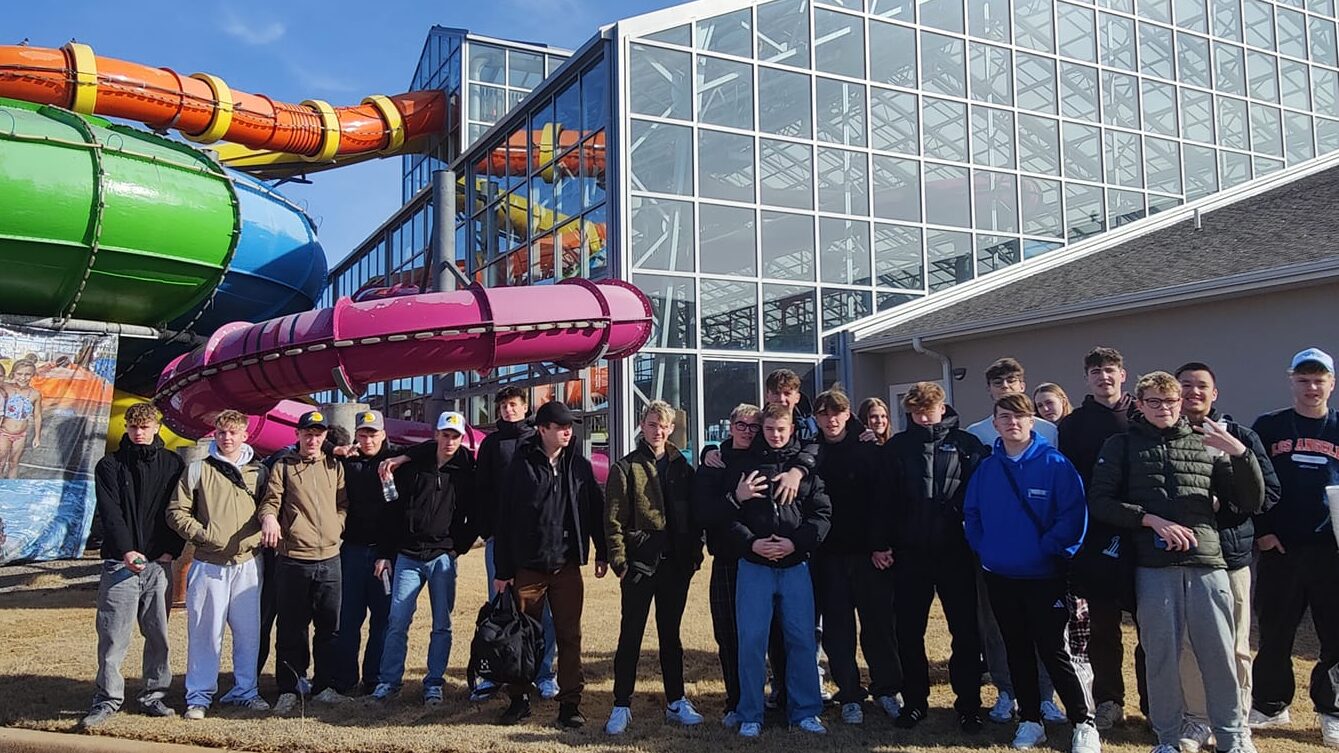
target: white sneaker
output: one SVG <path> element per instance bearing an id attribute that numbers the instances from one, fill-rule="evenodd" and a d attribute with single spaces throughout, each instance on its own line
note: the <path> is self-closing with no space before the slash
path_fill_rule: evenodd
<path id="1" fill-rule="evenodd" d="M 1085 722 L 1075 725 L 1071 739 L 1071 753 L 1100 753 L 1101 749 L 1100 737 L 1097 729 L 1092 723 Z"/>
<path id="2" fill-rule="evenodd" d="M 609 718 L 604 728 L 605 733 L 609 735 L 621 735 L 626 731 L 631 720 L 631 712 L 629 707 L 619 706 L 614 706 L 612 710 Z"/>
<path id="3" fill-rule="evenodd" d="M 1124 719 L 1124 710 L 1122 706 L 1113 701 L 1104 701 L 1098 705 L 1094 715 L 1094 723 L 1096 728 L 1100 731 L 1109 730 L 1117 724 L 1121 723 Z"/>
<path id="4" fill-rule="evenodd" d="M 1317 715 L 1321 730 L 1323 743 L 1326 747 L 1335 748 L 1339 748 L 1339 715 L 1321 713 Z"/>
<path id="5" fill-rule="evenodd" d="M 311 698 L 315 701 L 327 704 L 339 704 L 349 702 L 351 699 L 341 694 L 333 688 L 328 687 Z"/>
<path id="6" fill-rule="evenodd" d="M 744 722 L 739 725 L 738 734 L 740 737 L 754 739 L 758 738 L 761 733 L 761 724 L 754 722 Z"/>
<path id="7" fill-rule="evenodd" d="M 841 718 L 843 723 L 850 725 L 858 725 L 863 724 L 864 718 L 863 709 L 861 703 L 844 703 L 841 708 Z"/>
<path id="8" fill-rule="evenodd" d="M 273 708 L 274 714 L 285 715 L 290 713 L 297 707 L 299 699 L 295 693 L 282 693 L 279 697 Z"/>
<path id="9" fill-rule="evenodd" d="M 203 720 L 206 715 L 206 708 L 203 706 L 189 706 L 184 715 L 184 718 L 188 720 Z"/>
<path id="10" fill-rule="evenodd" d="M 1047 740 L 1044 727 L 1036 722 L 1024 721 L 1018 724 L 1016 733 L 1012 742 L 1012 748 L 1019 750 L 1026 750 L 1031 749 Z"/>
<path id="11" fill-rule="evenodd" d="M 1277 714 L 1270 716 L 1252 708 L 1248 717 L 1248 726 L 1253 729 L 1260 729 L 1284 726 L 1291 723 L 1289 710 L 1285 708 Z"/>
<path id="12" fill-rule="evenodd" d="M 1010 722 L 1014 719 L 1017 705 L 1015 699 L 1009 694 L 1003 691 L 1000 691 L 996 702 L 988 714 L 988 718 L 993 722 L 1002 724 Z"/>
<path id="13" fill-rule="evenodd" d="M 684 726 L 695 726 L 701 724 L 705 718 L 699 713 L 688 699 L 685 697 L 666 707 L 666 721 L 680 724 Z"/>
<path id="14" fill-rule="evenodd" d="M 889 718 L 896 719 L 900 712 L 901 704 L 896 696 L 880 696 L 875 700 L 879 706 Z"/>
<path id="15" fill-rule="evenodd" d="M 1210 745 L 1210 741 L 1213 737 L 1211 729 L 1206 725 L 1196 720 L 1185 720 L 1180 731 L 1179 748 L 1181 753 L 1198 753 L 1204 748 Z"/>
<path id="16" fill-rule="evenodd" d="M 1056 724 L 1067 722 L 1068 718 L 1065 712 L 1060 709 L 1054 700 L 1049 699 L 1041 702 L 1041 712 L 1044 723 Z"/>
<path id="17" fill-rule="evenodd" d="M 816 715 L 802 719 L 794 726 L 805 732 L 813 734 L 827 734 L 827 729 Z"/>
<path id="18" fill-rule="evenodd" d="M 736 730 L 740 727 L 741 721 L 739 716 L 736 711 L 731 710 L 724 713 L 721 720 L 721 723 L 724 728 L 731 730 Z"/>
<path id="19" fill-rule="evenodd" d="M 559 694 L 560 688 L 555 678 L 547 678 L 537 683 L 537 689 L 542 699 L 549 700 L 554 700 Z"/>

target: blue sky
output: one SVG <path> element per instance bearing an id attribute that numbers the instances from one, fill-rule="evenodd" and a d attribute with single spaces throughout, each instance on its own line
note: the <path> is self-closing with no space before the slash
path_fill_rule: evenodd
<path id="1" fill-rule="evenodd" d="M 32 45 L 58 47 L 72 38 L 92 46 L 96 53 L 187 73 L 200 71 L 220 76 L 233 88 L 264 94 L 278 100 L 325 99 L 334 105 L 356 104 L 367 94 L 393 94 L 406 90 L 428 29 L 433 24 L 467 28 L 480 34 L 545 43 L 571 49 L 583 43 L 604 23 L 675 4 L 680 0 L 451 0 L 440 2 L 401 0 L 314 2 L 237 1 L 108 3 L 104 0 L 58 0 L 54 2 L 13 4 L 6 8 L 0 43 L 13 44 L 27 37 Z M 400 205 L 400 160 L 394 157 L 314 175 L 312 186 L 286 185 L 282 192 L 305 207 L 319 225 L 320 238 L 333 265 Z"/>

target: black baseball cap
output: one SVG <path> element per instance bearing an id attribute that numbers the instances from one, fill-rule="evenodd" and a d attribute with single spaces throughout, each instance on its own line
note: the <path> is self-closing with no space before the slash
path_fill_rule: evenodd
<path id="1" fill-rule="evenodd" d="M 559 401 L 552 401 L 541 406 L 536 413 L 534 419 L 536 425 L 555 424 L 562 426 L 569 426 L 575 423 L 581 423 L 581 419 L 577 417 L 565 404 Z"/>
<path id="2" fill-rule="evenodd" d="M 329 425 L 328 420 L 320 410 L 314 410 L 303 413 L 299 419 L 297 427 L 300 430 L 311 428 L 329 429 Z"/>

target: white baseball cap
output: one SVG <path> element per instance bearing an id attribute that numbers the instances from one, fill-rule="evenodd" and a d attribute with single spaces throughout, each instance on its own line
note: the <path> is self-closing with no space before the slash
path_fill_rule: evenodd
<path id="1" fill-rule="evenodd" d="M 465 420 L 462 413 L 451 411 L 441 413 L 436 424 L 436 431 L 452 430 L 463 436 L 465 433 Z"/>
<path id="2" fill-rule="evenodd" d="M 1299 352 L 1293 356 L 1291 361 L 1290 370 L 1295 370 L 1301 365 L 1308 362 L 1312 362 L 1317 363 L 1325 368 L 1330 374 L 1335 374 L 1335 365 L 1332 357 L 1327 353 L 1317 348 L 1312 347 Z"/>

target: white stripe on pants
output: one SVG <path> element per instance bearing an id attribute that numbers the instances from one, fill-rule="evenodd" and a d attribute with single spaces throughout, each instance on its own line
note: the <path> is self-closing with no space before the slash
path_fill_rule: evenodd
<path id="1" fill-rule="evenodd" d="M 225 624 L 232 632 L 234 686 L 220 701 L 224 703 L 241 702 L 257 696 L 257 667 L 259 648 L 261 571 L 259 558 L 253 558 L 237 565 L 216 565 L 196 560 L 192 563 L 187 579 L 188 666 L 185 681 L 187 706 L 209 706 L 217 689 Z"/>

